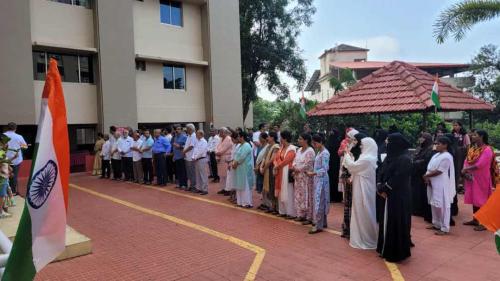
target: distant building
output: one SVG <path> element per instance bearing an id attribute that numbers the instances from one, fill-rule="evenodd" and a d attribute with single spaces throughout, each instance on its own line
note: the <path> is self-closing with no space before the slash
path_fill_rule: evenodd
<path id="1" fill-rule="evenodd" d="M 319 57 L 320 63 L 320 69 L 314 71 L 304 91 L 309 93 L 308 98 L 320 102 L 324 102 L 336 94 L 330 84 L 330 80 L 333 76 L 339 78 L 339 74 L 342 69 L 351 69 L 356 80 L 360 80 L 375 71 L 387 65 L 392 62 L 378 61 L 368 61 L 368 49 L 342 44 L 341 44 L 333 48 L 327 50 Z M 413 65 L 433 75 L 437 73 L 447 83 L 460 88 L 470 87 L 475 84 L 473 77 L 453 77 L 458 73 L 464 72 L 469 68 L 469 64 L 432 63 L 418 63 L 408 62 Z"/>

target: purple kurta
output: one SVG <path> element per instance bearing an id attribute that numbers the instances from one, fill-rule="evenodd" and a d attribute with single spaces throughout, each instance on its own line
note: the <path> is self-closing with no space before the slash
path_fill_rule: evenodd
<path id="1" fill-rule="evenodd" d="M 468 172 L 472 175 L 472 180 L 464 180 L 464 184 L 465 190 L 464 200 L 465 204 L 471 204 L 476 207 L 482 207 L 486 202 L 492 192 L 491 163 L 494 156 L 493 152 L 491 147 L 487 147 L 481 154 L 479 158 L 473 165 L 476 165 L 477 169 Z M 471 166 L 466 159 L 464 163 L 464 168 Z"/>

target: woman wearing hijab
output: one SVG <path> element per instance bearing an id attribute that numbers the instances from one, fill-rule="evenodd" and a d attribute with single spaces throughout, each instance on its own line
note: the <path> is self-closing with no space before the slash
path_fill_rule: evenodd
<path id="1" fill-rule="evenodd" d="M 432 212 L 432 225 L 427 229 L 436 230 L 435 235 L 445 235 L 449 233 L 450 229 L 451 205 L 456 194 L 455 183 L 455 174 L 453 161 L 453 157 L 450 152 L 451 140 L 447 137 L 441 137 L 437 139 L 436 152 L 437 152 L 432 158 L 428 165 L 427 172 L 423 177 L 427 184 L 428 197 Z"/>
<path id="2" fill-rule="evenodd" d="M 314 170 L 309 172 L 308 175 L 314 179 L 314 209 L 313 216 L 314 226 L 309 232 L 309 234 L 314 234 L 320 232 L 327 227 L 327 216 L 329 212 L 329 206 L 330 202 L 329 198 L 329 178 L 328 173 L 330 156 L 328 150 L 323 146 L 324 140 L 323 136 L 319 134 L 315 134 L 312 139 L 314 148 L 318 151 L 314 161 Z"/>
<path id="3" fill-rule="evenodd" d="M 379 233 L 377 251 L 381 257 L 390 262 L 398 262 L 403 260 L 410 256 L 411 241 L 410 234 L 411 223 L 410 192 L 411 159 L 408 154 L 408 149 L 411 145 L 402 134 L 398 133 L 388 135 L 387 151 L 387 155 L 380 169 L 379 177 L 377 183 L 377 190 L 379 197 L 384 198 L 384 206 L 383 214 L 379 220 Z"/>
<path id="4" fill-rule="evenodd" d="M 467 149 L 471 143 L 469 136 L 466 131 L 463 127 L 462 123 L 458 121 L 454 121 L 453 124 L 453 128 L 452 132 L 457 144 L 457 148 L 455 156 L 455 163 L 457 163 L 455 167 L 458 172 L 460 172 L 463 168 L 464 163 L 467 153 Z"/>
<path id="5" fill-rule="evenodd" d="M 344 156 L 344 165 L 352 175 L 352 207 L 350 227 L 350 243 L 351 247 L 359 249 L 376 249 L 377 245 L 378 227 L 376 217 L 376 176 L 378 147 L 376 143 L 372 138 L 366 137 L 361 139 L 361 154 L 358 160 L 355 160 L 353 155 L 346 152 Z M 359 133 L 355 138 L 360 138 Z"/>
<path id="6" fill-rule="evenodd" d="M 419 146 L 416 151 L 413 158 L 411 182 L 412 210 L 413 215 L 423 217 L 426 221 L 431 222 L 432 218 L 431 208 L 428 202 L 427 193 L 427 186 L 423 179 L 423 177 L 427 171 L 427 167 L 430 160 L 434 154 L 432 135 L 424 132 L 421 135 L 419 139 Z"/>
<path id="7" fill-rule="evenodd" d="M 495 179 L 496 169 L 496 165 L 495 156 L 493 150 L 488 143 L 488 135 L 486 131 L 478 130 L 471 135 L 473 144 L 469 149 L 462 172 L 464 179 L 465 194 L 464 199 L 465 204 L 471 204 L 473 207 L 473 213 L 477 212 L 486 202 L 492 193 L 493 183 Z M 475 231 L 484 231 L 485 227 L 479 224 L 477 220 L 474 219 L 463 224 L 473 226 Z"/>
<path id="8" fill-rule="evenodd" d="M 336 129 L 332 129 L 332 131 L 328 138 L 326 145 L 327 151 L 332 152 L 330 155 L 329 168 L 328 172 L 330 181 L 330 202 L 341 202 L 343 196 L 342 192 L 339 188 L 339 181 L 338 181 L 340 169 L 340 156 L 336 152 L 339 148 L 341 143 L 341 139 L 340 132 Z"/>

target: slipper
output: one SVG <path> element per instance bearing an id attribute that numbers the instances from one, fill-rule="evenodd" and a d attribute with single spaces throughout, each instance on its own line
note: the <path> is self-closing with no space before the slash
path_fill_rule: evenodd
<path id="1" fill-rule="evenodd" d="M 435 235 L 439 236 L 443 236 L 448 235 L 448 232 L 444 232 L 440 230 L 438 231 L 437 232 L 436 230 Z"/>
<path id="2" fill-rule="evenodd" d="M 475 232 L 476 231 L 484 231 L 487 229 L 482 225 L 478 225 L 473 228 Z"/>

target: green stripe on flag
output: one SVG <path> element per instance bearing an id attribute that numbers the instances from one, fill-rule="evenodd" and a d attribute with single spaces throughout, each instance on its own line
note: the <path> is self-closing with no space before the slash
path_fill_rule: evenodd
<path id="1" fill-rule="evenodd" d="M 433 90 L 431 94 L 431 99 L 437 109 L 440 109 L 441 107 L 438 93 Z"/>
<path id="2" fill-rule="evenodd" d="M 23 211 L 15 239 L 5 270 L 2 281 L 31 281 L 34 279 L 36 272 L 33 262 L 32 247 L 32 238 L 31 219 L 26 202 L 25 202 Z"/>
<path id="3" fill-rule="evenodd" d="M 32 227 L 31 219 L 26 200 L 25 201 L 23 211 L 13 244 L 4 273 L 2 277 L 2 281 L 32 281 L 37 273 L 33 263 L 32 242 Z M 34 149 L 30 174 L 29 181 L 27 185 L 27 194 L 31 185 L 31 181 L 38 151 L 38 143 L 36 143 Z"/>
<path id="4" fill-rule="evenodd" d="M 500 230 L 496 232 L 495 237 L 495 241 L 497 250 L 500 255 Z"/>

